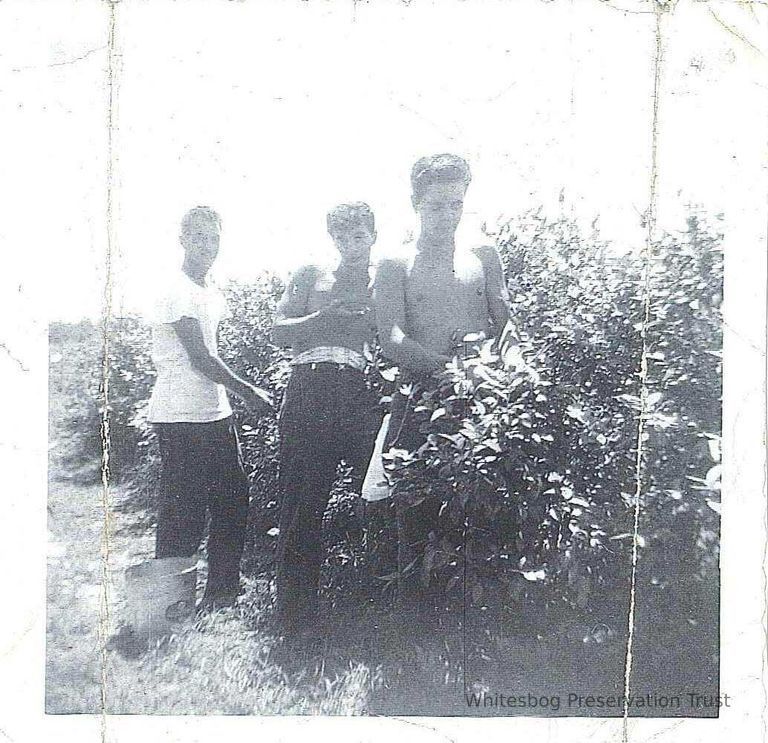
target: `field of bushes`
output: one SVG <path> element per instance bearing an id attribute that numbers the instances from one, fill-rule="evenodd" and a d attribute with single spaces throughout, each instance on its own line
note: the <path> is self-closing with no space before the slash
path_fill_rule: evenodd
<path id="1" fill-rule="evenodd" d="M 131 695 L 131 684 L 157 684 L 149 711 L 196 711 L 195 703 L 220 712 L 315 712 L 365 714 L 488 714 L 488 709 L 467 707 L 467 694 L 483 692 L 551 694 L 623 692 L 633 550 L 637 557 L 631 693 L 718 693 L 718 644 L 722 251 L 718 220 L 691 209 L 685 230 L 661 238 L 645 262 L 639 250 L 622 253 L 567 217 L 531 212 L 509 221 L 491 235 L 502 258 L 512 300 L 513 326 L 503 348 L 469 343 L 445 372 L 437 390 L 419 397 L 417 407 L 428 442 L 416 453 L 393 451 L 386 466 L 409 500 L 435 498 L 442 504 L 439 522 L 413 568 L 446 597 L 438 621 L 405 641 L 398 635 L 393 609 L 395 534 L 392 508 L 383 505 L 365 514 L 346 487 L 343 467 L 326 516 L 323 591 L 328 641 L 301 658 L 281 656 L 280 642 L 270 634 L 274 545 L 279 505 L 276 419 L 251 420 L 244 408 L 235 407 L 251 481 L 251 514 L 243 567 L 248 590 L 236 609 L 210 617 L 171 645 L 132 663 L 109 654 L 116 678 L 115 709 L 148 708 Z M 145 409 L 153 379 L 148 329 L 138 318 L 124 317 L 109 325 L 107 409 L 100 370 L 101 330 L 88 325 L 51 327 L 51 427 L 61 444 L 52 456 L 51 492 L 94 493 L 102 451 L 100 427 L 104 411 L 109 418 L 109 469 L 114 488 L 113 515 L 125 549 L 138 540 L 150 550 L 159 459 Z M 220 353 L 237 371 L 280 396 L 289 373 L 285 354 L 270 343 L 269 330 L 282 283 L 267 274 L 251 285 L 233 284 L 226 289 L 232 314 L 221 332 Z M 59 672 L 51 655 L 71 607 L 63 603 L 49 630 L 49 708 L 71 707 L 51 690 Z M 368 374 L 386 406 L 398 378 L 374 349 Z M 715 709 L 684 709 L 663 714 L 717 714 Z"/>

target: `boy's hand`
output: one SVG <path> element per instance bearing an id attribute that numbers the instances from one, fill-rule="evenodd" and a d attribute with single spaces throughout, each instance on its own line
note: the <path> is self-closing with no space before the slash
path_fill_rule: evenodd
<path id="1" fill-rule="evenodd" d="M 243 401 L 253 415 L 260 416 L 264 415 L 274 410 L 274 404 L 270 395 L 266 392 L 254 386 L 250 386 L 241 397 Z"/>
<path id="2" fill-rule="evenodd" d="M 483 331 L 469 333 L 465 333 L 459 329 L 456 329 L 452 335 L 452 346 L 454 350 L 464 351 L 466 347 L 479 344 L 483 342 L 487 339 L 486 333 Z"/>
<path id="3" fill-rule="evenodd" d="M 366 303 L 347 300 L 338 299 L 333 301 L 318 311 L 318 315 L 323 316 L 344 317 L 348 318 L 365 316 L 370 311 L 370 307 Z"/>

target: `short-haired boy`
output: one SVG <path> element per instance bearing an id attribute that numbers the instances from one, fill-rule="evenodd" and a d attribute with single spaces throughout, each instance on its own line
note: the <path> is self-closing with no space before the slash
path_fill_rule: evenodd
<path id="1" fill-rule="evenodd" d="M 341 459 L 352 468 L 353 490 L 361 487 L 382 418 L 377 395 L 368 389 L 365 376 L 365 345 L 372 345 L 376 326 L 371 308 L 369 262 L 376 235 L 373 212 L 366 203 L 339 204 L 327 216 L 328 229 L 339 258 L 330 264 L 305 264 L 294 273 L 280 302 L 272 334 L 275 343 L 293 348 L 292 370 L 279 416 L 280 448 L 279 484 L 282 496 L 277 557 L 277 610 L 288 634 L 296 634 L 311 627 L 316 620 L 320 571 L 323 559 L 321 533 L 323 515 Z"/>
<path id="2" fill-rule="evenodd" d="M 469 166 L 463 158 L 452 154 L 439 154 L 422 158 L 415 163 L 411 173 L 412 203 L 420 221 L 420 233 L 414 246 L 398 255 L 389 256 L 379 264 L 376 277 L 375 304 L 380 343 L 384 354 L 397 364 L 401 372 L 400 389 L 393 395 L 391 417 L 384 452 L 394 447 L 415 451 L 426 438 L 420 430 L 412 409 L 420 392 L 434 387 L 433 373 L 443 369 L 456 350 L 456 343 L 471 333 L 487 337 L 500 336 L 509 319 L 509 298 L 500 260 L 494 247 L 486 245 L 456 245 L 455 235 L 462 216 L 465 194 L 471 180 Z M 420 585 L 418 570 L 408 573 L 437 522 L 439 504 L 432 498 L 412 506 L 396 498 L 398 530 L 398 597 L 402 608 L 418 608 L 426 593 Z M 412 394 L 407 396 L 400 391 L 404 382 L 411 382 Z"/>
<path id="3" fill-rule="evenodd" d="M 217 213 L 208 207 L 196 207 L 185 214 L 181 224 L 180 241 L 185 253 L 182 269 L 167 282 L 152 327 L 152 356 L 157 374 L 150 401 L 148 418 L 157 432 L 162 462 L 159 511 L 156 538 L 156 558 L 192 557 L 201 545 L 207 512 L 211 512 L 208 543 L 208 578 L 201 608 L 213 608 L 233 603 L 239 591 L 239 564 L 244 543 L 248 506 L 248 481 L 244 473 L 233 416 L 225 387 L 236 394 L 258 415 L 271 410 L 270 396 L 234 374 L 217 355 L 217 335 L 219 323 L 226 310 L 225 298 L 206 279 L 219 251 L 221 221 Z"/>

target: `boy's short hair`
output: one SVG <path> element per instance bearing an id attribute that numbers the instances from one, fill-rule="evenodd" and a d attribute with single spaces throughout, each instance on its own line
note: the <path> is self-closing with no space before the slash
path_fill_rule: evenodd
<path id="1" fill-rule="evenodd" d="M 327 227 L 330 234 L 347 231 L 359 226 L 367 227 L 372 234 L 375 229 L 375 222 L 374 215 L 369 205 L 364 202 L 352 202 L 338 205 L 329 211 L 327 215 Z"/>
<path id="2" fill-rule="evenodd" d="M 461 182 L 467 187 L 472 179 L 468 163 L 462 158 L 452 154 L 445 153 L 423 157 L 414 164 L 411 173 L 411 179 L 412 193 L 414 201 L 418 201 L 428 186 L 437 183 L 446 183 Z"/>
<path id="3" fill-rule="evenodd" d="M 182 219 L 181 226 L 182 233 L 188 231 L 194 221 L 200 220 L 214 226 L 220 230 L 221 228 L 221 219 L 219 214 L 209 206 L 196 206 L 188 211 Z"/>

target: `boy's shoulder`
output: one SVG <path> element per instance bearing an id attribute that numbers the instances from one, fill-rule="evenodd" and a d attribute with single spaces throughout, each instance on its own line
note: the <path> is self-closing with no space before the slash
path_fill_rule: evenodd
<path id="1" fill-rule="evenodd" d="M 294 284 L 302 284 L 316 281 L 317 278 L 327 272 L 327 267 L 321 263 L 316 261 L 301 264 L 294 269 L 291 273 L 291 279 Z"/>
<path id="2" fill-rule="evenodd" d="M 162 283 L 154 287 L 149 318 L 154 325 L 164 325 L 173 323 L 184 317 L 196 317 L 198 313 L 198 298 L 194 290 L 194 286 L 181 271 L 176 272 L 169 272 L 163 279 Z"/>
<path id="3" fill-rule="evenodd" d="M 393 273 L 408 272 L 412 266 L 416 255 L 416 246 L 415 242 L 408 242 L 391 249 L 380 257 L 376 262 L 374 267 L 377 275 L 380 271 L 386 273 Z"/>
<path id="4" fill-rule="evenodd" d="M 479 259 L 483 266 L 486 270 L 500 264 L 500 257 L 497 249 L 493 244 L 487 243 L 478 243 L 469 249 L 472 254 Z"/>
<path id="5" fill-rule="evenodd" d="M 155 306 L 161 306 L 171 303 L 177 302 L 181 299 L 191 298 L 194 294 L 192 282 L 180 271 L 168 272 L 164 277 L 153 286 L 152 298 Z"/>
<path id="6" fill-rule="evenodd" d="M 498 252 L 496 248 L 493 244 L 485 242 L 480 242 L 470 247 L 469 250 L 479 258 L 484 261 L 492 258 L 498 256 Z"/>
<path id="7" fill-rule="evenodd" d="M 193 281 L 182 269 L 174 272 L 169 272 L 160 286 L 159 297 L 163 299 L 182 296 L 202 299 L 209 296 L 222 294 L 221 288 L 215 283 L 209 279 L 204 286 Z"/>

